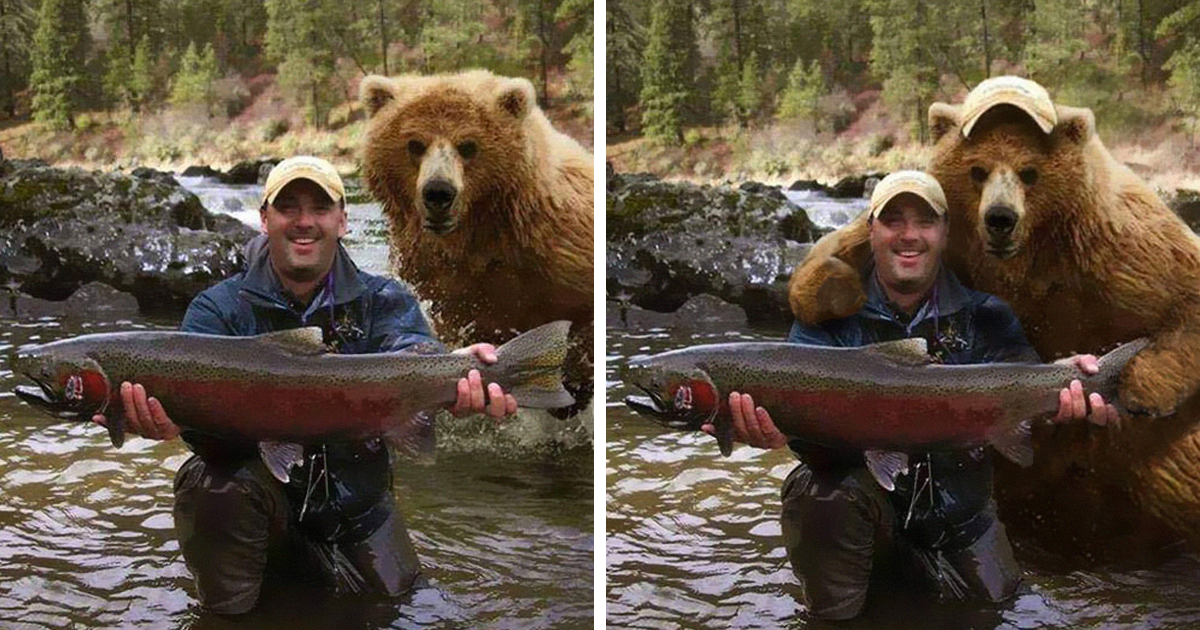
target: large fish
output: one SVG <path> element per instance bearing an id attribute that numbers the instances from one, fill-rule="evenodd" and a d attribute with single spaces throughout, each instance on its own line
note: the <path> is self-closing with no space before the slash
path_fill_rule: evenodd
<path id="1" fill-rule="evenodd" d="M 87 335 L 34 346 L 22 346 L 10 360 L 14 373 L 28 376 L 37 386 L 17 386 L 18 398 L 59 418 L 84 421 L 99 413 L 105 415 L 111 440 L 117 447 L 124 441 L 123 410 L 118 388 L 123 380 L 143 384 L 178 425 L 214 436 L 256 441 L 271 472 L 282 481 L 302 453 L 302 445 L 332 440 L 386 434 L 399 439 L 411 434 L 416 412 L 446 407 L 456 401 L 456 382 L 471 369 L 479 369 L 484 383 L 497 382 L 524 407 L 559 408 L 574 402 L 561 383 L 570 322 L 558 321 L 527 331 L 496 349 L 497 362 L 485 365 L 472 355 L 395 353 L 345 355 L 326 352 L 320 329 L 309 327 L 248 337 L 233 337 L 175 332 L 130 332 Z"/>
<path id="2" fill-rule="evenodd" d="M 649 397 L 629 396 L 624 401 L 631 408 L 677 430 L 699 430 L 703 424 L 713 424 L 722 455 L 730 455 L 734 436 L 727 395 L 734 391 L 750 394 L 770 415 L 782 434 L 833 447 L 863 450 L 868 468 L 881 486 L 893 490 L 895 476 L 907 471 L 907 454 L 991 444 L 1010 459 L 1024 465 L 1031 464 L 1030 427 L 1032 420 L 1053 415 L 1059 407 L 1059 391 L 1078 377 L 1087 391 L 1100 393 L 1107 401 L 1115 399 L 1120 372 L 1128 361 L 1149 342 L 1145 338 L 1132 341 L 1099 358 L 1099 373 L 1084 376 L 1073 365 L 1000 363 L 973 365 L 933 365 L 924 339 L 916 338 L 852 348 L 840 348 L 771 342 L 703 345 L 676 350 L 629 362 L 621 372 L 622 380 L 644 391 Z"/>

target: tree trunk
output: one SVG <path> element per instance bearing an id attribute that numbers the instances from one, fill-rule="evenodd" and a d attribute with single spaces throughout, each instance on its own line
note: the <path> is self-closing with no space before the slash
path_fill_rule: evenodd
<path id="1" fill-rule="evenodd" d="M 743 69 L 744 56 L 740 15 L 740 0 L 731 0 L 731 4 L 733 23 L 734 47 L 735 60 L 739 78 Z"/>
<path id="2" fill-rule="evenodd" d="M 14 101 L 9 47 L 8 43 L 11 36 L 9 33 L 0 33 L 0 42 L 0 46 L 3 50 L 3 77 L 1 77 L 4 88 L 4 106 L 10 118 L 15 118 L 15 105 Z M 0 0 L 0 26 L 6 25 L 5 16 L 5 0 Z"/>
<path id="3" fill-rule="evenodd" d="M 542 108 L 548 106 L 548 92 L 549 34 L 549 20 L 546 15 L 545 6 L 545 0 L 538 0 L 537 8 L 538 16 L 538 26 L 541 51 L 540 51 L 541 103 Z"/>
<path id="4" fill-rule="evenodd" d="M 986 9 L 986 0 L 980 0 L 980 7 L 983 32 L 983 49 L 985 62 L 984 73 L 985 78 L 990 78 L 991 59 L 989 38 L 988 21 Z"/>
<path id="5" fill-rule="evenodd" d="M 1141 78 L 1143 89 L 1148 87 L 1149 58 L 1146 39 L 1144 31 L 1144 0 L 1138 0 L 1137 7 L 1137 30 L 1139 55 L 1141 59 Z"/>
<path id="6" fill-rule="evenodd" d="M 378 0 L 378 15 L 380 32 L 382 67 L 384 77 L 389 75 L 387 54 L 388 44 L 387 28 L 384 9 L 384 0 Z"/>

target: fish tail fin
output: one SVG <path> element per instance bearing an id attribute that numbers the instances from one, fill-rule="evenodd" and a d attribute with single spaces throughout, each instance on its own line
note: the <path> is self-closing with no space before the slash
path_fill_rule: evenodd
<path id="1" fill-rule="evenodd" d="M 1105 401 L 1118 402 L 1118 392 L 1120 377 L 1126 364 L 1136 355 L 1150 344 L 1150 339 L 1142 337 L 1123 344 L 1098 358 L 1099 371 L 1095 374 L 1082 377 L 1081 380 L 1086 391 L 1099 393 Z"/>
<path id="2" fill-rule="evenodd" d="M 553 409 L 569 406 L 575 402 L 574 398 L 563 386 L 563 366 L 568 350 L 568 332 L 571 325 L 569 321 L 560 320 L 539 326 L 523 333 L 496 349 L 497 362 L 481 370 L 485 379 L 497 376 L 495 380 L 505 386 L 505 390 L 513 395 L 519 405 L 524 407 Z"/>

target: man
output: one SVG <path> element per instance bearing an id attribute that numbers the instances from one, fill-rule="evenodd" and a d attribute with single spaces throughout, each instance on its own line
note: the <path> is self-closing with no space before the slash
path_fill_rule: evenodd
<path id="1" fill-rule="evenodd" d="M 736 439 L 760 448 L 790 446 L 802 461 L 785 479 L 782 494 L 782 533 L 793 570 L 803 582 L 811 614 L 819 618 L 846 619 L 860 614 L 878 560 L 899 560 L 905 570 L 915 566 L 944 596 L 1001 601 L 1013 595 L 1021 576 L 992 497 L 991 453 L 982 448 L 963 451 L 910 454 L 910 472 L 898 478 L 894 492 L 883 490 L 865 468 L 862 453 L 841 451 L 783 437 L 764 408 L 755 406 L 751 396 L 732 392 L 729 398 Z M 945 197 L 936 179 L 920 171 L 901 171 L 884 178 L 874 190 L 869 209 L 872 263 L 863 275 L 868 299 L 858 314 L 814 327 L 795 322 L 788 341 L 815 345 L 855 346 L 923 336 L 934 359 L 949 364 L 1040 361 L 1010 308 L 997 298 L 963 287 L 940 259 L 949 239 Z M 1117 411 L 1094 392 L 1086 402 L 1079 380 L 1061 391 L 1058 420 L 1088 417 L 1098 425 L 1117 420 Z M 1067 359 L 1089 374 L 1099 370 L 1094 355 L 1083 355 Z"/>
<path id="2" fill-rule="evenodd" d="M 174 517 L 181 550 L 195 580 L 198 598 L 206 609 L 231 615 L 248 611 L 256 604 L 268 567 L 279 567 L 279 558 L 304 574 L 317 574 L 340 591 L 399 594 L 412 589 L 419 574 L 419 564 L 392 495 L 390 452 L 380 438 L 307 447 L 303 464 L 292 469 L 288 484 L 276 482 L 260 461 L 256 443 L 239 443 L 187 431 L 181 435 L 195 453 L 176 473 Z M 360 272 L 339 242 L 347 228 L 343 183 L 331 164 L 317 158 L 302 156 L 284 160 L 268 174 L 260 214 L 263 233 L 247 246 L 247 270 L 199 294 L 188 307 L 181 328 L 189 332 L 244 336 L 305 326 L 321 326 L 326 343 L 341 353 L 367 353 L 402 350 L 440 352 L 445 350 L 433 337 L 414 296 L 396 281 Z M 154 439 L 171 439 L 181 434 L 162 405 L 138 384 L 123 383 L 120 391 L 130 431 Z M 482 412 L 498 418 L 515 412 L 518 403 L 493 382 L 485 391 L 477 370 L 458 382 L 458 399 L 452 411 L 457 414 Z M 462 349 L 489 363 L 496 360 L 494 346 L 478 344 Z M 248 422 L 256 411 L 247 408 Z"/>

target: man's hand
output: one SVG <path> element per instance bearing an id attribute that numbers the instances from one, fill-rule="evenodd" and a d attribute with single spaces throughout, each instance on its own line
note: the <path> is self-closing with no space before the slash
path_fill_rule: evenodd
<path id="1" fill-rule="evenodd" d="M 773 449 L 785 446 L 788 440 L 776 427 L 765 409 L 761 407 L 756 408 L 750 395 L 731 391 L 729 399 L 735 441 L 763 449 Z M 716 428 L 711 424 L 704 424 L 701 430 L 713 436 Z"/>
<path id="2" fill-rule="evenodd" d="M 515 413 L 517 409 L 517 402 L 511 394 L 505 394 L 499 384 L 491 383 L 487 385 L 487 398 L 485 403 L 484 389 L 479 371 L 472 369 L 465 378 L 458 379 L 457 388 L 457 400 L 450 412 L 459 417 L 484 412 L 497 419 Z M 479 343 L 453 351 L 457 354 L 472 354 L 482 362 L 488 364 L 497 362 L 494 345 L 485 343 Z"/>
<path id="3" fill-rule="evenodd" d="M 170 420 L 158 399 L 149 397 L 142 385 L 123 382 L 120 387 L 120 394 L 122 401 L 125 419 L 125 431 L 145 438 L 159 440 L 169 440 L 179 436 L 180 428 Z M 92 417 L 93 422 L 106 427 L 107 419 L 102 415 L 98 414 Z"/>
<path id="4" fill-rule="evenodd" d="M 1075 379 L 1065 388 L 1060 391 L 1059 409 L 1054 421 L 1062 422 L 1087 418 L 1092 423 L 1102 426 L 1119 423 L 1119 414 L 1113 404 L 1106 404 L 1100 394 L 1093 392 L 1085 399 L 1081 380 Z M 1057 363 L 1073 365 L 1085 374 L 1096 374 L 1099 370 L 1097 357 L 1090 354 L 1073 356 L 1056 362 Z M 1091 414 L 1087 412 L 1090 403 Z"/>

